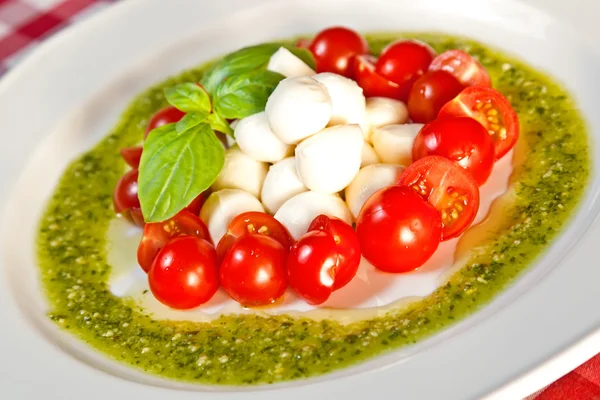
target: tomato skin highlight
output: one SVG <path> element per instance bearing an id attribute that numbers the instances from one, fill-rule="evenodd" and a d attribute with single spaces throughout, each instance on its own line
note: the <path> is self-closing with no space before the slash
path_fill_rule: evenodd
<path id="1" fill-rule="evenodd" d="M 475 120 L 467 117 L 439 119 L 429 123 L 422 128 L 415 138 L 411 157 L 415 161 L 430 155 L 438 155 L 453 161 L 471 173 L 479 185 L 485 183 L 492 171 L 495 159 L 493 143 L 486 129 Z"/>
<path id="2" fill-rule="evenodd" d="M 203 239 L 192 236 L 185 236 L 174 239 L 164 246 L 155 259 L 148 274 L 149 287 L 156 299 L 169 307 L 177 309 L 190 309 L 202 305 L 211 299 L 219 287 L 218 264 L 215 249 L 210 243 Z"/>
<path id="3" fill-rule="evenodd" d="M 134 146 L 136 147 L 121 148 L 120 153 L 125 162 L 132 168 L 137 169 L 139 166 L 140 161 L 143 149 L 141 146 Z"/>
<path id="4" fill-rule="evenodd" d="M 350 61 L 353 56 L 357 54 L 367 54 L 369 50 L 367 40 L 354 30 L 339 26 L 334 26 L 321 31 L 314 38 L 309 48 L 315 59 L 317 72 L 333 72 L 347 77 L 351 75 Z"/>
<path id="5" fill-rule="evenodd" d="M 411 271 L 423 265 L 433 254 L 439 245 L 442 233 L 442 225 L 439 213 L 434 207 L 425 201 L 410 188 L 402 186 L 391 186 L 378 190 L 367 200 L 358 217 L 356 231 L 360 242 L 364 257 L 377 268 L 383 271 L 393 273 L 399 273 Z"/>
<path id="6" fill-rule="evenodd" d="M 478 86 L 491 87 L 491 80 L 489 75 L 483 66 L 473 57 L 467 53 L 461 50 L 449 50 L 437 56 L 432 62 L 429 68 L 430 71 L 442 70 L 451 74 L 460 82 L 465 86 Z"/>
<path id="7" fill-rule="evenodd" d="M 115 212 L 123 214 L 127 216 L 126 212 L 133 208 L 140 208 L 140 204 L 138 196 L 138 169 L 134 169 L 127 172 L 120 178 L 115 187 L 113 195 L 113 204 Z"/>
<path id="8" fill-rule="evenodd" d="M 172 106 L 168 106 L 158 111 L 151 117 L 147 126 L 145 134 L 145 139 L 148 135 L 148 133 L 154 129 L 167 124 L 177 122 L 182 119 L 185 113 Z"/>
<path id="9" fill-rule="evenodd" d="M 399 85 L 389 80 L 378 74 L 375 70 L 375 62 L 377 61 L 375 57 L 367 55 L 359 55 L 352 58 L 353 78 L 363 90 L 365 97 L 384 97 L 396 99 L 402 98 L 402 90 Z"/>
<path id="10" fill-rule="evenodd" d="M 407 104 L 411 121 L 419 123 L 427 123 L 433 121 L 437 116 L 440 110 L 446 103 L 454 98 L 461 92 L 464 87 L 456 78 L 447 72 L 443 71 L 431 71 L 423 75 L 415 82 L 410 91 Z"/>
<path id="11" fill-rule="evenodd" d="M 250 234 L 239 238 L 228 251 L 222 261 L 220 271 L 221 283 L 224 289 L 234 300 L 245 306 L 259 306 L 273 303 L 283 295 L 287 287 L 286 267 L 287 251 L 279 242 L 271 237 L 258 234 Z"/>

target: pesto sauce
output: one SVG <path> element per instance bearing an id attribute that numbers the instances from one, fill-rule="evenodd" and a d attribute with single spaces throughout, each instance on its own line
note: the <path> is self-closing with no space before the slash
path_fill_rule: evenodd
<path id="1" fill-rule="evenodd" d="M 585 123 L 568 93 L 544 75 L 515 60 L 469 40 L 441 35 L 409 35 L 427 41 L 439 52 L 454 48 L 466 50 L 481 61 L 492 77 L 493 86 L 506 95 L 519 115 L 521 126 L 520 145 L 527 153 L 510 178 L 516 193 L 515 204 L 507 209 L 496 236 L 471 256 L 466 265 L 430 296 L 383 316 L 344 325 L 332 320 L 316 321 L 282 315 L 274 316 L 242 315 L 223 316 L 209 323 L 154 320 L 138 309 L 132 301 L 113 296 L 107 284 L 111 266 L 107 264 L 106 233 L 112 217 L 112 191 L 124 168 L 118 149 L 140 142 L 149 117 L 166 104 L 161 89 L 177 82 L 199 80 L 205 66 L 193 69 L 150 88 L 135 99 L 109 135 L 68 167 L 53 194 L 41 223 L 38 240 L 39 267 L 51 310 L 49 317 L 59 325 L 108 356 L 147 372 L 169 378 L 208 384 L 246 384 L 269 383 L 321 374 L 425 338 L 480 308 L 514 280 L 547 246 L 573 214 L 587 184 L 590 167 Z M 377 53 L 388 42 L 399 37 L 396 33 L 368 36 L 373 51 Z"/>

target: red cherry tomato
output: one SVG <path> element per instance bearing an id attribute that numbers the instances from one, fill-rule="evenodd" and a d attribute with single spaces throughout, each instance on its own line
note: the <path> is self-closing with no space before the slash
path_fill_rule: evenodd
<path id="1" fill-rule="evenodd" d="M 156 112 L 151 118 L 148 124 L 146 131 L 145 137 L 147 137 L 148 133 L 154 129 L 167 124 L 177 122 L 186 114 L 171 105 Z"/>
<path id="2" fill-rule="evenodd" d="M 337 256 L 338 255 L 334 278 L 333 291 L 341 288 L 348 284 L 356 274 L 360 263 L 361 257 L 360 244 L 356 233 L 352 227 L 343 221 L 337 218 L 324 215 L 319 215 L 313 220 L 307 231 L 323 231 L 329 233 L 333 238 L 336 245 Z"/>
<path id="3" fill-rule="evenodd" d="M 131 167 L 135 169 L 139 168 L 140 159 L 142 154 L 143 148 L 140 146 L 131 147 L 125 148 L 120 149 L 120 153 L 125 162 Z"/>
<path id="4" fill-rule="evenodd" d="M 457 79 L 447 72 L 443 71 L 431 71 L 421 76 L 413 85 L 408 98 L 408 109 L 410 117 L 413 122 L 424 123 L 430 122 L 436 118 L 441 108 L 449 101 L 459 94 L 464 87 Z"/>
<path id="5" fill-rule="evenodd" d="M 199 215 L 201 209 L 206 199 L 206 195 L 204 191 L 196 197 L 185 209 L 196 215 Z"/>
<path id="6" fill-rule="evenodd" d="M 437 56 L 432 62 L 429 68 L 430 71 L 442 70 L 451 74 L 460 82 L 465 86 L 480 86 L 491 87 L 491 81 L 489 75 L 483 66 L 477 60 L 467 53 L 461 50 L 449 50 Z"/>
<path id="7" fill-rule="evenodd" d="M 364 95 L 367 97 L 384 97 L 396 99 L 400 99 L 402 96 L 402 91 L 399 85 L 389 80 L 378 74 L 375 70 L 375 63 L 376 59 L 372 56 L 364 55 L 358 55 L 352 59 L 353 71 L 353 77 L 357 83 L 363 90 Z"/>
<path id="8" fill-rule="evenodd" d="M 332 235 L 324 231 L 317 230 L 308 232 L 297 241 L 292 247 L 288 256 L 287 262 L 288 280 L 290 287 L 310 304 L 317 305 L 326 301 L 333 291 L 335 279 L 335 272 L 338 256 L 336 244 Z"/>
<path id="9" fill-rule="evenodd" d="M 318 33 L 313 40 L 309 48 L 315 58 L 317 68 L 317 72 L 333 72 L 342 75 L 347 76 L 351 73 L 350 68 L 350 59 L 357 54 L 366 54 L 369 50 L 367 41 L 361 35 L 355 31 L 344 27 L 331 27 Z"/>
<path id="10" fill-rule="evenodd" d="M 189 309 L 202 305 L 212 298 L 219 286 L 218 265 L 215 249 L 210 243 L 203 239 L 192 236 L 185 236 L 174 239 L 164 246 L 155 259 L 148 274 L 149 287 L 156 299 L 169 307 L 177 309 Z"/>
<path id="11" fill-rule="evenodd" d="M 440 243 L 442 227 L 440 216 L 436 209 L 409 188 L 400 186 L 389 186 L 374 193 L 365 203 L 357 219 L 357 233 L 364 257 L 377 268 L 386 272 L 398 273 L 411 271 L 423 265 L 433 254 Z"/>
<path id="12" fill-rule="evenodd" d="M 519 125 L 518 116 L 506 98 L 499 92 L 491 88 L 479 87 L 474 86 L 464 89 L 458 96 L 448 103 L 440 110 L 439 118 L 466 116 L 476 119 L 479 122 L 487 129 L 494 143 L 496 160 L 498 160 L 512 149 L 518 140 L 519 134 Z"/>
<path id="13" fill-rule="evenodd" d="M 285 250 L 289 251 L 293 241 L 287 229 L 278 221 L 274 217 L 262 212 L 245 212 L 235 217 L 230 223 L 226 234 L 220 240 L 217 246 L 217 252 L 219 259 L 223 258 L 229 249 L 237 239 L 249 234 L 257 234 L 269 236 L 281 243 Z"/>
<path id="14" fill-rule="evenodd" d="M 296 45 L 297 48 L 309 49 L 310 46 L 312 42 L 310 39 L 305 38 L 301 38 L 297 40 Z"/>
<path id="15" fill-rule="evenodd" d="M 400 100 L 406 101 L 410 90 L 415 81 L 426 72 L 435 55 L 435 51 L 427 44 L 416 40 L 400 40 L 391 43 L 387 46 L 383 50 L 376 65 L 376 73 L 400 86 Z"/>
<path id="16" fill-rule="evenodd" d="M 412 157 L 413 161 L 432 155 L 437 155 L 450 159 L 471 173 L 479 185 L 483 184 L 491 174 L 495 159 L 493 142 L 486 130 L 480 123 L 473 119 L 465 117 L 438 119 L 429 123 L 422 128 L 415 138 L 412 151 Z"/>
<path id="17" fill-rule="evenodd" d="M 145 226 L 145 222 L 141 209 L 142 208 L 136 207 L 130 209 L 129 214 L 130 217 L 133 223 L 138 226 L 142 228 L 146 227 Z"/>
<path id="18" fill-rule="evenodd" d="M 287 287 L 286 270 L 286 264 L 287 250 L 278 241 L 271 237 L 258 234 L 250 234 L 240 238 L 235 242 L 227 253 L 222 262 L 220 271 L 221 283 L 225 291 L 235 300 L 245 306 L 257 306 L 271 304 L 283 295 Z"/>
<path id="19" fill-rule="evenodd" d="M 129 218 L 129 211 L 133 208 L 140 208 L 140 203 L 138 197 L 138 169 L 133 169 L 124 174 L 117 183 L 113 195 L 113 203 L 115 212 L 122 214 Z"/>
<path id="20" fill-rule="evenodd" d="M 470 173 L 466 171 L 455 163 L 443 157 L 434 155 L 426 157 L 414 162 L 404 171 L 399 180 L 399 184 L 410 187 L 424 199 L 434 206 L 440 213 L 442 224 L 442 240 L 447 240 L 460 235 L 463 231 L 467 229 L 473 221 L 479 208 L 479 189 L 477 183 Z"/>
<path id="21" fill-rule="evenodd" d="M 186 210 L 182 210 L 173 217 L 165 221 L 157 223 L 148 223 L 145 225 L 143 235 L 137 251 L 137 256 L 138 262 L 144 271 L 148 272 L 156 256 L 159 252 L 171 239 L 182 236 L 193 236 L 210 241 L 210 236 L 206 225 L 201 221 L 199 217 Z"/>

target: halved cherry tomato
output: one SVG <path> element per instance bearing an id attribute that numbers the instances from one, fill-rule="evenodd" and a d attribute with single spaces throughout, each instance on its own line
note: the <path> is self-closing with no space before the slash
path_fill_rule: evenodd
<path id="1" fill-rule="evenodd" d="M 437 56 L 432 62 L 429 68 L 430 71 L 443 70 L 453 75 L 460 82 L 465 86 L 480 86 L 491 87 L 491 81 L 489 75 L 483 66 L 473 57 L 467 53 L 461 50 L 449 50 Z"/>
<path id="2" fill-rule="evenodd" d="M 444 106 L 439 113 L 439 118 L 455 117 L 464 116 L 474 118 L 484 126 L 488 131 L 494 143 L 496 160 L 498 160 L 512 149 L 518 140 L 519 134 L 519 121 L 516 113 L 506 98 L 499 92 L 491 88 L 473 86 L 465 89 L 455 98 Z"/>
<path id="3" fill-rule="evenodd" d="M 144 271 L 148 272 L 157 254 L 171 239 L 182 236 L 194 236 L 206 240 L 210 243 L 210 236 L 206 225 L 201 221 L 199 217 L 186 210 L 182 210 L 173 217 L 165 221 L 157 223 L 148 223 L 145 225 L 143 235 L 137 251 L 137 256 L 138 262 Z"/>
<path id="4" fill-rule="evenodd" d="M 344 27 L 332 27 L 319 32 L 315 37 L 309 47 L 315 58 L 317 68 L 317 72 L 331 72 L 346 76 L 350 76 L 350 60 L 354 55 L 366 54 L 369 50 L 367 41 L 361 35 L 355 31 Z"/>
<path id="5" fill-rule="evenodd" d="M 138 196 L 138 171 L 136 168 L 125 173 L 116 184 L 113 195 L 113 203 L 115 212 L 120 213 L 129 218 L 128 212 L 133 208 L 140 208 L 140 204 Z"/>
<path id="6" fill-rule="evenodd" d="M 287 263 L 288 280 L 290 287 L 310 304 L 317 305 L 326 301 L 332 293 L 335 280 L 335 271 L 338 255 L 335 242 L 332 235 L 324 231 L 317 230 L 308 232 L 297 241 L 292 247 L 288 256 Z"/>
<path id="7" fill-rule="evenodd" d="M 436 53 L 430 46 L 423 42 L 415 40 L 399 40 L 389 44 L 383 50 L 376 65 L 376 73 L 400 86 L 400 100 L 406 101 L 410 90 L 415 81 L 426 72 Z"/>
<path id="8" fill-rule="evenodd" d="M 383 271 L 395 273 L 407 272 L 418 268 L 430 258 L 438 247 L 441 237 L 442 226 L 440 216 L 436 209 L 424 200 L 411 189 L 403 186 L 389 186 L 376 192 L 366 201 L 357 218 L 357 231 L 364 257 L 377 268 Z"/>
<path id="9" fill-rule="evenodd" d="M 221 264 L 220 273 L 221 283 L 224 289 L 234 300 L 245 306 L 257 306 L 271 304 L 283 295 L 287 287 L 286 270 L 286 259 L 288 251 L 278 241 L 271 237 L 258 234 L 250 234 L 239 238 L 228 251 Z"/>
<path id="10" fill-rule="evenodd" d="M 143 149 L 141 146 L 134 146 L 136 147 L 121 148 L 120 153 L 125 162 L 132 168 L 137 169 L 139 166 L 140 161 Z"/>
<path id="11" fill-rule="evenodd" d="M 440 214 L 443 228 L 442 233 L 442 240 L 447 240 L 460 235 L 463 231 L 467 229 L 473 221 L 479 209 L 479 189 L 477 183 L 470 173 L 446 158 L 434 155 L 422 158 L 408 166 L 399 179 L 399 185 L 408 186 L 437 209 Z"/>
<path id="12" fill-rule="evenodd" d="M 201 305 L 211 299 L 219 287 L 218 264 L 215 249 L 210 243 L 203 239 L 192 236 L 185 236 L 174 239 L 164 246 L 156 257 L 148 274 L 149 287 L 156 299 L 169 307 L 177 309 L 190 309 Z"/>
<path id="13" fill-rule="evenodd" d="M 353 228 L 343 221 L 337 218 L 324 215 L 319 215 L 313 220 L 307 231 L 323 231 L 331 234 L 334 240 L 338 257 L 335 269 L 333 291 L 341 288 L 348 284 L 356 274 L 361 260 L 360 242 Z"/>
<path id="14" fill-rule="evenodd" d="M 228 250 L 237 239 L 249 234 L 257 234 L 269 236 L 281 243 L 285 250 L 288 252 L 293 242 L 293 240 L 287 230 L 278 220 L 268 214 L 261 212 L 254 212 L 253 211 L 243 213 L 235 217 L 230 223 L 226 234 L 220 240 L 217 246 L 217 252 L 219 259 L 223 259 Z"/>
<path id="15" fill-rule="evenodd" d="M 156 112 L 151 118 L 148 124 L 146 131 L 145 137 L 147 137 L 148 133 L 154 129 L 167 124 L 177 122 L 186 114 L 171 105 Z"/>
<path id="16" fill-rule="evenodd" d="M 400 99 L 402 96 L 402 91 L 399 85 L 389 80 L 378 74 L 375 70 L 375 66 L 376 58 L 368 55 L 359 55 L 354 57 L 352 61 L 353 67 L 353 78 L 363 90 L 365 97 L 384 97 L 396 99 Z"/>
<path id="17" fill-rule="evenodd" d="M 483 184 L 491 174 L 495 159 L 493 143 L 486 129 L 474 119 L 466 117 L 439 119 L 429 123 L 422 128 L 415 138 L 412 151 L 413 162 L 429 155 L 438 155 L 450 159 L 471 173 L 479 185 Z"/>
<path id="18" fill-rule="evenodd" d="M 459 94 L 464 87 L 456 78 L 447 72 L 443 71 L 431 71 L 421 76 L 413 85 L 409 95 L 407 104 L 410 117 L 413 122 L 424 123 L 430 122 L 436 118 L 441 108 L 449 101 Z"/>

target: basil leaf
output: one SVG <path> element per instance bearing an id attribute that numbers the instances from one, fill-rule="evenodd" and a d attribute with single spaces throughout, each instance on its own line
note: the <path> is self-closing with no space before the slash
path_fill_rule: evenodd
<path id="1" fill-rule="evenodd" d="M 286 45 L 282 47 L 286 48 L 295 55 L 308 65 L 308 66 L 314 70 L 316 70 L 316 62 L 314 57 L 312 53 L 307 49 L 295 47 L 295 46 Z"/>
<path id="2" fill-rule="evenodd" d="M 206 122 L 210 124 L 210 125 L 213 130 L 221 132 L 230 136 L 234 138 L 234 132 L 227 120 L 223 118 L 217 113 L 213 113 L 206 118 Z"/>
<path id="3" fill-rule="evenodd" d="M 279 82 L 285 77 L 281 74 L 265 70 L 255 70 L 232 77 L 221 84 L 217 90 L 214 101 L 215 112 L 219 114 L 221 117 L 230 119 L 241 118 L 264 111 L 267 100 Z"/>
<path id="4" fill-rule="evenodd" d="M 183 118 L 176 123 L 175 126 L 177 133 L 181 133 L 196 126 L 206 120 L 206 119 L 209 114 L 205 111 L 201 112 L 189 112 L 184 115 Z"/>
<path id="5" fill-rule="evenodd" d="M 207 114 L 211 112 L 211 103 L 210 98 L 206 90 L 205 90 L 194 83 L 182 83 L 165 89 L 165 97 L 170 104 L 181 111 L 186 112 L 204 112 Z"/>
<path id="6" fill-rule="evenodd" d="M 202 123 L 192 128 L 178 133 L 174 124 L 168 124 L 152 132 L 145 141 L 139 169 L 138 194 L 141 205 L 142 212 L 147 222 L 161 222 L 173 216 L 188 205 L 197 196 L 214 182 L 223 167 L 224 161 L 224 148 L 208 124 Z"/>

